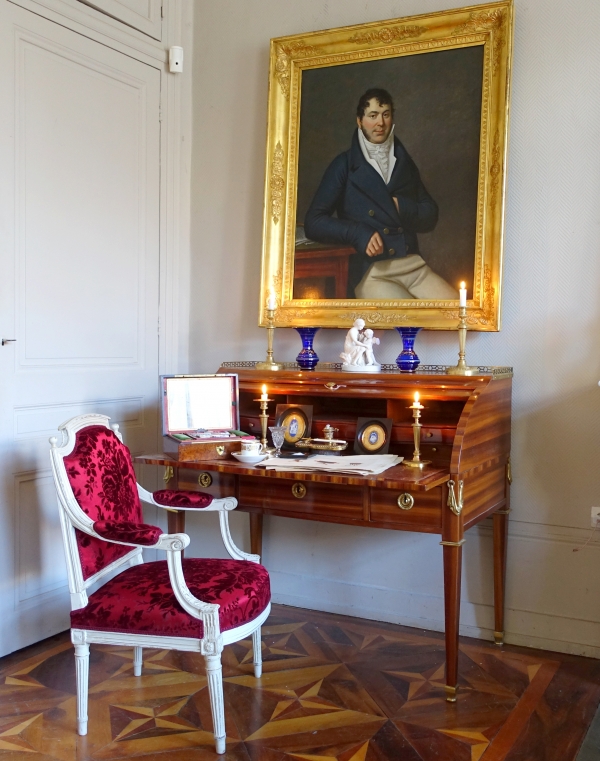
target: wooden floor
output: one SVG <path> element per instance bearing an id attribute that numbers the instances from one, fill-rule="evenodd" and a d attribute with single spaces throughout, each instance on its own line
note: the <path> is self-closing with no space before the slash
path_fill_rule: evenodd
<path id="1" fill-rule="evenodd" d="M 501 648 L 479 640 L 461 639 L 459 697 L 455 706 L 445 702 L 443 686 L 443 635 L 419 630 L 276 605 L 263 631 L 264 676 L 258 681 L 252 676 L 250 640 L 224 649 L 227 753 L 220 757 L 214 753 L 209 706 L 202 657 L 151 649 L 145 652 L 143 675 L 133 677 L 131 649 L 92 646 L 89 735 L 83 739 L 75 735 L 75 693 L 73 649 L 64 634 L 0 660 L 0 761 L 22 759 L 33 761 L 136 758 L 145 761 L 202 761 L 219 758 L 231 761 L 514 761 L 573 761 L 600 699 L 600 661 L 508 646 Z"/>

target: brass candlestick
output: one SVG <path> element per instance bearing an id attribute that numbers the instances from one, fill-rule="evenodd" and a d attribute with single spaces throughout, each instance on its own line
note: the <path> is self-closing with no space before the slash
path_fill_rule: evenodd
<path id="1" fill-rule="evenodd" d="M 267 398 L 265 399 L 262 398 L 253 400 L 259 402 L 261 411 L 259 415 L 261 427 L 261 443 L 265 452 L 274 451 L 267 446 L 268 411 L 268 403 L 274 400 Z"/>
<path id="2" fill-rule="evenodd" d="M 459 360 L 457 366 L 447 367 L 446 374 L 469 376 L 478 374 L 478 367 L 467 366 L 466 361 L 466 337 L 468 329 L 466 319 L 467 312 L 465 306 L 459 307 L 459 316 L 460 318 L 458 326 L 459 346 Z"/>
<path id="3" fill-rule="evenodd" d="M 414 445 L 415 447 L 412 460 L 404 460 L 402 464 L 410 467 L 423 469 L 422 468 L 432 461 L 422 460 L 420 458 L 420 451 L 421 423 L 419 422 L 422 408 L 423 410 L 424 408 L 418 400 L 418 396 L 417 394 L 414 403 L 408 408 L 413 410 L 414 423 L 412 424 L 413 429 Z"/>
<path id="4" fill-rule="evenodd" d="M 273 356 L 273 340 L 275 328 L 273 324 L 275 309 L 271 309 L 267 307 L 266 311 L 268 324 L 266 329 L 267 331 L 267 346 L 266 361 L 256 363 L 255 367 L 260 370 L 277 371 L 282 369 L 282 365 L 275 362 Z"/>

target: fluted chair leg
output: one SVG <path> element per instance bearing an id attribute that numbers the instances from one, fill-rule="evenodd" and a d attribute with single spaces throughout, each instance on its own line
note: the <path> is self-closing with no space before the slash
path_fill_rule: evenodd
<path id="1" fill-rule="evenodd" d="M 133 670 L 134 676 L 141 676 L 143 663 L 142 656 L 142 652 L 143 648 L 135 645 L 134 649 L 133 666 Z"/>
<path id="2" fill-rule="evenodd" d="M 205 658 L 212 717 L 216 751 L 219 755 L 226 751 L 226 737 L 224 711 L 224 702 L 222 676 L 221 656 L 219 655 L 206 655 Z"/>
<path id="3" fill-rule="evenodd" d="M 255 678 L 260 678 L 262 675 L 262 652 L 261 631 L 260 627 L 252 633 L 253 650 L 253 654 L 254 672 Z"/>
<path id="4" fill-rule="evenodd" d="M 88 687 L 89 665 L 89 644 L 76 644 L 75 649 L 76 675 L 77 701 L 77 730 L 79 735 L 83 736 L 87 734 L 88 716 Z"/>

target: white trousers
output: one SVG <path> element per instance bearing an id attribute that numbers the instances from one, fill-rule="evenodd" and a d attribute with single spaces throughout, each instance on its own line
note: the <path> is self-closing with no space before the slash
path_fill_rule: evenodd
<path id="1" fill-rule="evenodd" d="M 390 259 L 373 263 L 358 285 L 355 290 L 356 298 L 368 300 L 390 300 L 413 299 L 444 300 L 457 300 L 459 296 L 458 290 L 448 283 L 431 269 L 419 255 L 414 254 L 396 259 Z"/>

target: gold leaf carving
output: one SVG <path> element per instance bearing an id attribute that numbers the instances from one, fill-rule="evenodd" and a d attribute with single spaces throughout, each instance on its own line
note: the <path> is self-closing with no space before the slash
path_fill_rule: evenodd
<path id="1" fill-rule="evenodd" d="M 379 325 L 383 324 L 391 326 L 410 324 L 414 323 L 415 317 L 407 314 L 380 312 L 363 312 L 345 311 L 341 310 L 336 312 L 336 317 L 342 320 L 347 320 L 350 326 L 358 317 L 364 319 L 366 324 Z M 320 319 L 323 317 L 323 308 L 305 308 L 296 309 L 286 308 L 284 309 L 278 308 L 275 314 L 275 322 L 280 325 L 285 324 L 292 324 L 301 322 L 311 318 Z"/>
<path id="2" fill-rule="evenodd" d="M 504 13 L 502 9 L 496 9 L 489 11 L 475 12 L 471 12 L 467 21 L 455 28 L 453 32 L 454 35 L 468 33 L 473 33 L 479 31 L 484 31 L 490 29 L 498 29 L 502 27 L 504 23 Z"/>
<path id="3" fill-rule="evenodd" d="M 290 92 L 290 63 L 292 58 L 306 57 L 317 54 L 317 49 L 313 46 L 308 45 L 302 41 L 298 41 L 287 45 L 281 45 L 277 47 L 275 67 L 275 73 L 284 96 L 289 100 Z"/>
<path id="4" fill-rule="evenodd" d="M 504 24 L 506 19 L 506 15 L 504 11 L 500 9 L 495 9 L 490 11 L 472 12 L 466 22 L 455 28 L 453 32 L 454 35 L 463 34 L 471 34 L 480 31 L 492 31 L 496 33 L 494 36 L 493 73 L 496 73 L 501 61 L 502 55 L 502 51 L 505 41 L 505 33 Z"/>
<path id="5" fill-rule="evenodd" d="M 273 221 L 277 225 L 282 212 L 285 193 L 284 153 L 279 140 L 273 154 L 270 177 L 271 205 Z"/>
<path id="6" fill-rule="evenodd" d="M 393 27 L 387 26 L 376 30 L 360 32 L 356 32 L 348 41 L 356 44 L 369 43 L 375 43 L 388 44 L 406 39 L 417 37 L 427 31 L 427 27 L 415 25 L 407 26 L 406 25 Z"/>
<path id="7" fill-rule="evenodd" d="M 499 130 L 496 130 L 492 151 L 492 162 L 490 168 L 490 193 L 491 207 L 493 208 L 496 204 L 499 189 L 499 185 L 501 174 L 501 160 L 500 141 Z"/>
<path id="8" fill-rule="evenodd" d="M 493 321 L 493 310 L 494 306 L 495 290 L 492 283 L 492 277 L 490 268 L 487 264 L 484 268 L 484 280 L 483 305 L 481 309 L 472 310 L 467 313 L 466 322 L 472 326 L 478 324 L 487 325 Z M 459 320 L 459 311 L 443 310 L 442 314 L 447 318 Z"/>

